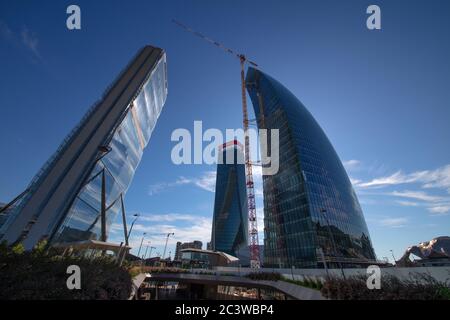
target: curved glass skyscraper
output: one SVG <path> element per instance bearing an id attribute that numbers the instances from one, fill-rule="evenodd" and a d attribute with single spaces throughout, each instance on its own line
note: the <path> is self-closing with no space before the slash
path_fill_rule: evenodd
<path id="1" fill-rule="evenodd" d="M 23 196 L 0 229 L 0 237 L 11 243 L 19 241 L 23 243 L 26 249 L 30 249 L 42 238 L 54 243 L 62 243 L 89 240 L 98 240 L 106 242 L 109 227 L 122 208 L 122 199 L 130 184 L 166 99 L 167 93 L 166 58 L 163 49 L 147 46 L 142 48 L 94 106 L 88 112 L 78 125 L 69 135 L 32 181 Z"/>
<path id="2" fill-rule="evenodd" d="M 264 233 L 265 267 L 288 267 L 321 268 L 326 263 L 328 267 L 364 265 L 375 261 L 375 256 L 369 234 L 361 208 L 351 183 L 341 162 L 333 147 L 323 131 L 313 117 L 298 99 L 277 81 L 257 69 L 249 68 L 246 80 L 246 86 L 252 101 L 259 128 L 279 129 L 279 172 L 271 176 L 263 176 L 264 198 Z"/>
<path id="3" fill-rule="evenodd" d="M 219 146 L 216 185 L 211 245 L 213 250 L 227 253 L 234 256 L 238 255 L 240 250 L 248 246 L 248 212 L 244 158 L 242 146 L 237 140 L 234 140 Z"/>

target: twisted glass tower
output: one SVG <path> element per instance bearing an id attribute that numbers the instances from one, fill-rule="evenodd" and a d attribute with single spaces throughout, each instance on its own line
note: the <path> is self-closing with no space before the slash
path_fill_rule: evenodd
<path id="1" fill-rule="evenodd" d="M 248 246 L 248 214 L 246 184 L 244 158 L 242 146 L 237 140 L 233 140 L 219 147 L 215 195 L 214 213 L 213 218 L 212 237 L 211 241 L 212 245 L 212 250 L 224 252 L 234 256 L 238 255 L 240 250 Z"/>
<path id="2" fill-rule="evenodd" d="M 46 238 L 50 243 L 73 242 L 87 240 L 95 240 L 106 241 L 110 226 L 122 208 L 122 200 L 130 184 L 166 99 L 167 93 L 166 58 L 163 49 L 147 46 L 140 50 L 134 58 L 106 91 L 103 96 L 87 113 L 78 125 L 72 131 L 31 182 L 24 195 L 11 212 L 0 229 L 0 237 L 10 243 L 22 242 L 27 250 L 31 248 L 39 241 Z"/>
<path id="3" fill-rule="evenodd" d="M 279 129 L 279 170 L 277 174 L 263 177 L 264 199 L 264 241 L 265 267 L 286 267 L 313 268 L 363 265 L 372 263 L 376 259 L 364 217 L 359 203 L 351 183 L 341 162 L 332 145 L 319 125 L 310 113 L 296 97 L 277 81 L 257 69 L 249 68 L 246 80 L 246 86 L 252 101 L 259 128 Z"/>

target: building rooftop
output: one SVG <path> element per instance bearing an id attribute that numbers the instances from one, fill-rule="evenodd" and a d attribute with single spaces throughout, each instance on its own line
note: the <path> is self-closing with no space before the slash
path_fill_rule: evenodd
<path id="1" fill-rule="evenodd" d="M 200 249 L 188 248 L 186 249 L 182 249 L 181 252 L 195 252 L 213 255 L 218 255 L 226 259 L 229 263 L 239 261 L 239 258 L 233 256 L 223 252 L 217 251 L 208 250 Z"/>

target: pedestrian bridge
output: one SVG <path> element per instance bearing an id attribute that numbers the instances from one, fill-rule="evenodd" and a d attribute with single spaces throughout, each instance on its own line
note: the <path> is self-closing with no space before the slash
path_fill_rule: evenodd
<path id="1" fill-rule="evenodd" d="M 185 273 L 156 273 L 152 274 L 141 274 L 134 279 L 139 279 L 140 284 L 136 283 L 134 284 L 139 287 L 144 282 L 177 282 L 181 284 L 200 285 L 210 288 L 214 288 L 219 285 L 223 286 L 240 287 L 262 289 L 275 291 L 284 294 L 286 298 L 298 300 L 323 300 L 325 299 L 319 290 L 304 287 L 283 281 L 253 280 L 245 277 L 220 275 L 212 275 Z"/>

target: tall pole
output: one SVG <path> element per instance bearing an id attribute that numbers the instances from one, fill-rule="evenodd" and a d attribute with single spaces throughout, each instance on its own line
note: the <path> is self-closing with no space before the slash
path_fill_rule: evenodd
<path id="1" fill-rule="evenodd" d="M 135 218 L 132 223 L 129 231 L 128 232 L 126 240 L 126 243 L 128 243 L 128 240 L 131 234 L 133 227 L 139 216 L 139 214 L 134 214 Z"/>
<path id="2" fill-rule="evenodd" d="M 167 247 L 169 237 L 171 236 L 169 235 L 174 235 L 174 233 L 168 233 L 166 237 L 166 240 L 164 249 L 162 259 L 164 259 Z"/>
<path id="3" fill-rule="evenodd" d="M 144 252 L 143 259 L 147 258 L 146 257 L 147 253 L 150 243 L 150 241 L 148 241 L 148 243 L 146 247 L 145 254 Z"/>
<path id="4" fill-rule="evenodd" d="M 151 258 L 152 250 L 157 248 L 152 246 L 150 248 L 149 258 Z"/>
<path id="5" fill-rule="evenodd" d="M 106 186 L 105 169 L 103 169 L 102 171 L 102 175 L 101 194 L 101 241 L 106 242 Z"/>
<path id="6" fill-rule="evenodd" d="M 121 193 L 120 197 L 121 203 L 122 219 L 123 223 L 123 227 L 125 242 L 125 246 L 127 246 L 129 245 L 128 240 L 127 223 L 126 220 L 126 216 L 124 204 L 123 197 L 123 193 Z"/>
<path id="7" fill-rule="evenodd" d="M 242 98 L 243 120 L 245 147 L 245 157 L 246 177 L 247 197 L 248 207 L 249 225 L 250 247 L 250 258 L 251 268 L 259 268 L 260 266 L 259 244 L 257 222 L 255 197 L 250 150 L 249 132 L 248 131 L 249 125 L 245 85 L 245 63 L 246 59 L 244 55 L 240 55 L 241 77 L 241 92 Z"/>
<path id="8" fill-rule="evenodd" d="M 138 256 L 139 259 L 140 257 L 140 252 L 142 247 L 143 241 L 145 237 L 146 233 L 144 232 L 142 237 L 140 245 L 137 256 Z"/>
<path id="9" fill-rule="evenodd" d="M 322 261 L 324 265 L 324 267 L 326 271 L 327 277 L 329 277 L 329 273 L 323 250 L 320 246 L 316 251 L 320 254 Z"/>
<path id="10" fill-rule="evenodd" d="M 394 260 L 394 264 L 396 265 L 396 261 L 393 250 L 391 249 L 390 251 Z"/>

